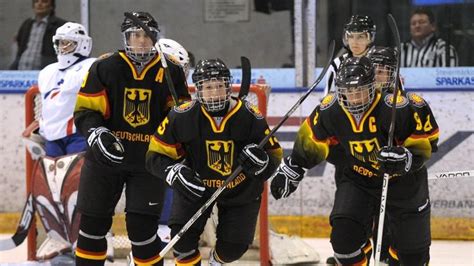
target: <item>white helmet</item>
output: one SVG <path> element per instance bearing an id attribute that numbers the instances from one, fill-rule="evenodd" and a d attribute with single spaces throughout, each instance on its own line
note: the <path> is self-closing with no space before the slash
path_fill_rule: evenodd
<path id="1" fill-rule="evenodd" d="M 78 59 L 82 57 L 89 57 L 92 47 L 92 40 L 89 36 L 84 26 L 80 24 L 71 22 L 67 22 L 62 26 L 57 29 L 55 34 L 52 39 L 57 56 L 60 69 L 65 69 L 77 62 Z M 60 41 L 69 41 L 69 43 L 63 43 Z"/>
<path id="2" fill-rule="evenodd" d="M 188 76 L 189 68 L 189 61 L 190 61 L 188 53 L 184 47 L 182 45 L 175 41 L 171 39 L 169 39 L 163 38 L 159 40 L 159 44 L 162 51 L 168 59 L 177 65 L 181 66 L 182 67 L 184 72 L 185 72 L 186 77 Z"/>

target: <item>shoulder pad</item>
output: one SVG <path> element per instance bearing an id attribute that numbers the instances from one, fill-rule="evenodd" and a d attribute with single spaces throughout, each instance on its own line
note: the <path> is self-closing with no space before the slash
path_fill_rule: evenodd
<path id="1" fill-rule="evenodd" d="M 398 95 L 397 98 L 396 108 L 401 108 L 406 106 L 409 102 L 407 98 L 402 95 Z M 393 99 L 393 94 L 388 94 L 384 96 L 384 101 L 387 106 L 391 108 L 392 107 Z"/>
<path id="2" fill-rule="evenodd" d="M 337 97 L 333 94 L 335 93 L 330 93 L 324 97 L 321 101 L 320 106 L 320 110 L 324 110 L 328 108 L 334 104 L 335 101 L 336 103 Z"/>
<path id="3" fill-rule="evenodd" d="M 178 113 L 184 113 L 192 109 L 196 102 L 194 99 L 193 101 L 189 101 L 182 104 L 178 106 L 173 107 L 173 110 Z"/>
<path id="4" fill-rule="evenodd" d="M 413 106 L 417 107 L 421 107 L 426 106 L 426 102 L 425 101 L 422 97 L 415 93 L 411 92 L 410 92 L 406 94 L 408 99 Z"/>
<path id="5" fill-rule="evenodd" d="M 262 113 L 260 112 L 259 108 L 251 103 L 252 102 L 246 101 L 244 99 L 245 106 L 247 110 L 251 113 L 258 119 L 262 119 L 264 118 Z"/>

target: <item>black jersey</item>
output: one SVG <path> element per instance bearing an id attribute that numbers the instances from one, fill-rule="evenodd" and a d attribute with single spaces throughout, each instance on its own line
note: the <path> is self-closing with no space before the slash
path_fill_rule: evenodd
<path id="1" fill-rule="evenodd" d="M 144 166 L 145 156 L 151 136 L 159 124 L 167 114 L 173 104 L 173 100 L 169 91 L 164 70 L 161 64 L 159 55 L 153 58 L 139 74 L 134 65 L 124 52 L 117 52 L 106 58 L 96 61 L 91 67 L 78 95 L 75 110 L 75 122 L 81 133 L 87 136 L 89 129 L 93 127 L 104 126 L 111 130 L 121 141 L 124 147 L 125 155 L 123 163 Z M 173 80 L 174 87 L 181 99 L 190 99 L 187 88 L 183 70 L 174 64 L 169 63 L 168 67 Z"/>
<path id="2" fill-rule="evenodd" d="M 297 164 L 306 168 L 311 168 L 322 161 L 327 159 L 331 146 L 340 145 L 343 149 L 347 159 L 345 171 L 349 172 L 350 176 L 364 185 L 373 185 L 380 186 L 381 179 L 377 160 L 377 153 L 382 147 L 387 145 L 391 114 L 392 94 L 376 93 L 374 100 L 363 116 L 356 118 L 339 105 L 334 94 L 327 95 L 304 122 L 299 129 L 292 153 L 292 157 Z M 418 164 L 415 169 L 422 167 L 424 161 L 430 158 L 432 150 L 430 142 L 434 141 L 438 138 L 439 130 L 433 116 L 423 124 L 422 120 L 418 119 L 419 115 L 416 109 L 410 104 L 408 99 L 400 95 L 397 99 L 397 110 L 395 126 L 394 145 L 402 145 L 409 149 L 417 160 Z"/>
<path id="3" fill-rule="evenodd" d="M 270 131 L 265 119 L 255 106 L 248 102 L 232 98 L 230 107 L 226 115 L 219 118 L 213 117 L 196 101 L 189 102 L 173 109 L 160 125 L 150 142 L 149 153 L 157 153 L 168 157 L 176 161 L 185 158 L 188 166 L 198 173 L 208 191 L 212 192 L 221 186 L 237 166 L 237 159 L 244 146 L 253 143 L 258 144 Z M 244 173 L 240 173 L 228 186 L 221 196 L 227 202 L 240 203 L 253 200 L 261 194 L 263 187 L 263 181 L 268 178 L 271 173 L 267 173 L 268 176 L 260 178 L 247 177 Z M 264 147 L 270 158 L 271 168 L 276 169 L 282 157 L 282 150 L 276 138 L 272 136 Z M 156 175 L 164 177 L 164 172 Z"/>

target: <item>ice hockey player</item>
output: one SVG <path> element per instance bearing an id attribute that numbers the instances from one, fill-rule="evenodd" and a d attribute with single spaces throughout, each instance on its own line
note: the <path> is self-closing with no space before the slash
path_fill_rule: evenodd
<path id="1" fill-rule="evenodd" d="M 386 92 L 393 93 L 395 86 L 397 66 L 397 53 L 392 47 L 375 46 L 367 52 L 367 56 L 372 62 L 374 66 L 375 76 L 375 86 L 377 90 Z M 399 88 L 402 88 L 399 92 L 403 92 L 403 87 L 400 81 L 399 84 Z"/>
<path id="2" fill-rule="evenodd" d="M 432 150 L 430 140 L 437 139 L 439 130 L 433 116 L 425 126 L 416 117 L 416 111 L 409 103 L 408 99 L 401 95 L 397 97 L 396 106 L 397 111 L 393 147 L 385 146 L 387 143 L 393 95 L 377 91 L 374 86 L 375 78 L 372 62 L 366 57 L 352 57 L 344 61 L 336 75 L 336 93 L 327 95 L 300 127 L 291 155 L 285 158 L 274 175 L 271 185 L 271 193 L 277 199 L 288 196 L 295 191 L 306 171 L 326 159 L 331 146 L 339 143 L 343 147 L 349 166 L 345 167 L 337 188 L 334 206 L 330 216 L 331 230 L 331 242 L 337 263 L 344 265 L 365 265 L 369 260 L 363 248 L 367 242 L 374 215 L 374 210 L 379 206 L 382 186 L 383 174 L 388 173 L 391 177 L 388 187 L 388 198 L 387 203 L 388 225 L 392 234 L 392 240 L 390 248 L 390 265 L 427 265 L 429 261 L 430 233 L 430 207 L 426 168 L 423 163 L 430 158 Z"/>
<path id="3" fill-rule="evenodd" d="M 372 20 L 369 16 L 361 15 L 352 15 L 348 23 L 344 25 L 342 37 L 345 52 L 341 55 L 333 60 L 328 70 L 326 84 L 323 95 L 326 95 L 331 92 L 335 92 L 335 83 L 336 73 L 341 63 L 346 59 L 352 57 L 360 57 L 366 55 L 373 45 L 375 39 L 376 27 Z M 344 152 L 341 145 L 333 145 L 328 155 L 327 161 L 335 166 L 335 181 L 336 187 L 347 161 L 344 156 Z M 334 265 L 335 261 L 333 257 L 327 258 L 327 264 Z M 371 252 L 370 240 L 365 247 L 367 252 Z"/>
<path id="4" fill-rule="evenodd" d="M 78 173 L 83 161 L 82 153 L 87 147 L 85 138 L 76 132 L 73 119 L 73 114 L 75 102 L 84 77 L 95 58 L 89 58 L 92 46 L 92 40 L 83 26 L 77 23 L 67 22 L 56 30 L 52 42 L 57 55 L 58 62 L 50 64 L 40 71 L 38 79 L 38 85 L 41 98 L 41 114 L 38 121 L 34 121 L 22 134 L 35 162 L 32 175 L 32 190 L 24 210 L 24 216 L 26 211 L 37 212 L 48 236 L 39 248 L 36 254 L 37 258 L 44 260 L 54 258 L 52 264 L 58 263 L 59 258 L 54 257 L 59 254 L 72 252 L 77 240 L 80 216 L 75 210 L 79 178 Z M 63 264 L 67 260 L 73 261 L 72 256 L 62 259 Z M 22 224 L 25 229 L 29 228 L 30 224 Z M 33 152 L 39 149 L 44 148 L 44 152 Z"/>
<path id="5" fill-rule="evenodd" d="M 262 150 L 257 145 L 269 131 L 266 121 L 258 109 L 250 103 L 231 96 L 231 76 L 229 70 L 221 59 L 207 59 L 197 63 L 192 79 L 197 89 L 197 100 L 191 101 L 173 109 L 158 128 L 150 142 L 146 163 L 148 170 L 168 183 L 174 190 L 173 206 L 169 224 L 173 237 L 182 227 L 222 184 L 240 163 L 244 170 L 230 183 L 217 200 L 218 211 L 217 242 L 210 255 L 210 265 L 220 265 L 237 260 L 246 252 L 254 237 L 264 182 L 278 166 L 283 152 L 274 136 L 267 143 Z M 201 256 L 198 249 L 198 242 L 212 207 L 210 207 L 190 228 L 174 246 L 174 253 L 177 265 L 201 265 Z"/>
<path id="6" fill-rule="evenodd" d="M 85 150 L 87 146 L 85 138 L 76 132 L 73 119 L 73 114 L 76 98 L 84 77 L 95 58 L 89 58 L 92 47 L 92 40 L 88 35 L 86 30 L 82 25 L 77 23 L 68 22 L 57 29 L 53 39 L 54 48 L 57 54 L 58 62 L 49 65 L 40 71 L 38 79 L 38 85 L 41 96 L 41 118 L 39 121 L 39 129 L 40 135 L 46 139 L 45 144 L 46 156 L 55 157 L 78 152 Z"/>
<path id="7" fill-rule="evenodd" d="M 125 186 L 126 201 L 126 221 L 128 236 L 131 242 L 135 264 L 163 265 L 158 255 L 160 248 L 160 240 L 157 236 L 158 222 L 163 202 L 166 183 L 146 172 L 144 160 L 150 138 L 173 104 L 173 100 L 166 79 L 165 70 L 159 60 L 166 60 L 158 55 L 151 38 L 127 16 L 121 26 L 125 49 L 117 52 L 93 64 L 79 93 L 74 114 L 75 123 L 80 132 L 86 137 L 89 147 L 81 173 L 77 207 L 82 216 L 76 254 L 76 265 L 104 265 L 106 242 L 104 237 L 111 226 L 115 207 Z M 174 86 L 180 99 L 190 99 L 182 69 L 169 61 L 168 67 Z M 158 37 L 159 30 L 157 21 L 147 12 L 132 12 L 143 23 Z"/>
<path id="8" fill-rule="evenodd" d="M 336 73 L 340 65 L 346 58 L 353 57 L 358 57 L 365 56 L 374 43 L 376 31 L 376 26 L 373 21 L 369 16 L 359 15 L 352 15 L 348 23 L 344 25 L 342 37 L 343 44 L 346 52 L 333 60 L 328 70 L 326 84 L 324 91 L 324 95 L 335 91 L 335 83 Z"/>
<path id="9" fill-rule="evenodd" d="M 387 92 L 394 92 L 397 61 L 397 53 L 392 47 L 382 47 L 376 46 L 371 49 L 367 55 L 367 56 L 373 63 L 375 70 L 375 85 L 377 89 Z M 413 92 L 407 92 L 404 88 L 401 77 L 398 78 L 400 79 L 399 86 L 399 90 L 409 101 L 416 112 L 421 124 L 429 126 L 434 121 L 430 121 L 434 115 L 428 103 L 419 95 Z M 437 138 L 430 140 L 432 147 L 432 152 L 436 152 L 438 148 L 437 145 Z"/>

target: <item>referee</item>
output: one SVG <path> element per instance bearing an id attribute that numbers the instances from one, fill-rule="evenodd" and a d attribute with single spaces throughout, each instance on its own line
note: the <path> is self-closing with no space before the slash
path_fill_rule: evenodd
<path id="1" fill-rule="evenodd" d="M 401 56 L 401 67 L 443 67 L 458 66 L 458 57 L 455 48 L 448 42 L 436 36 L 435 31 L 436 31 L 435 20 L 434 16 L 431 10 L 424 8 L 417 8 L 412 14 L 410 20 L 410 28 L 411 40 L 408 42 L 402 43 Z"/>

